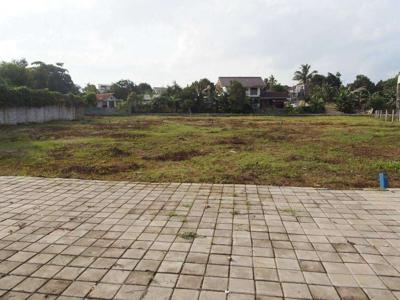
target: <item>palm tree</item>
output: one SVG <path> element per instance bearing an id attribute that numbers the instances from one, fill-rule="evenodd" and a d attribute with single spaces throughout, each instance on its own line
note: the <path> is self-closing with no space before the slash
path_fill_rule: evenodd
<path id="1" fill-rule="evenodd" d="M 306 96 L 308 93 L 308 86 L 309 82 L 316 73 L 317 75 L 317 71 L 314 70 L 310 72 L 311 66 L 308 64 L 302 64 L 300 68 L 300 70 L 296 71 L 294 74 L 293 80 L 295 80 L 299 82 L 304 85 L 304 92 Z"/>

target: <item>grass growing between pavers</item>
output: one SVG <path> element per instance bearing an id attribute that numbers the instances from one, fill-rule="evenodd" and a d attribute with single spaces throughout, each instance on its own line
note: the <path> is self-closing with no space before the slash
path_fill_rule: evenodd
<path id="1" fill-rule="evenodd" d="M 58 122 L 0 127 L 0 175 L 22 175 L 71 178 L 165 182 L 189 182 L 238 183 L 345 188 L 377 187 L 377 172 L 384 170 L 388 171 L 391 186 L 400 188 L 400 125 L 396 123 L 387 123 L 367 117 L 328 116 L 314 117 L 273 117 L 251 116 L 215 117 L 201 116 L 189 117 L 173 116 L 134 116 L 130 117 L 90 117 L 74 122 Z"/>

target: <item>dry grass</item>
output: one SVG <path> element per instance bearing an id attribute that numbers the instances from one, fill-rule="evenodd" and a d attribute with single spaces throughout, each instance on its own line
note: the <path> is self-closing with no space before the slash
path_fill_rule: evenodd
<path id="1" fill-rule="evenodd" d="M 400 125 L 388 123 L 366 117 L 255 117 L 250 116 L 216 117 L 200 116 L 188 117 L 147 116 L 134 117 L 94 117 L 75 122 L 56 122 L 44 124 L 0 127 L 0 175 L 23 175 L 115 180 L 192 182 L 240 183 L 348 188 L 377 187 L 377 173 L 381 170 L 388 170 L 391 186 L 400 187 Z"/>

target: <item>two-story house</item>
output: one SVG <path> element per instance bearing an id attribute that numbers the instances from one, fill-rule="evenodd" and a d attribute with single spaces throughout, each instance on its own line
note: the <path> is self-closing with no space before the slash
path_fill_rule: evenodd
<path id="1" fill-rule="evenodd" d="M 247 96 L 253 99 L 251 100 L 256 100 L 260 98 L 262 89 L 266 88 L 265 87 L 265 83 L 261 77 L 219 77 L 217 82 L 216 85 L 217 89 L 221 92 L 227 93 L 230 86 L 232 82 L 236 81 L 242 84 L 243 87 L 246 88 L 246 96 Z"/>
<path id="2" fill-rule="evenodd" d="M 230 85 L 234 81 L 240 82 L 246 90 L 246 96 L 250 98 L 253 109 L 260 112 L 268 110 L 269 107 L 283 108 L 285 103 L 289 98 L 287 92 L 278 92 L 266 90 L 266 86 L 265 83 L 261 77 L 219 77 L 219 78 L 216 84 L 216 88 L 219 93 L 228 93 Z"/>

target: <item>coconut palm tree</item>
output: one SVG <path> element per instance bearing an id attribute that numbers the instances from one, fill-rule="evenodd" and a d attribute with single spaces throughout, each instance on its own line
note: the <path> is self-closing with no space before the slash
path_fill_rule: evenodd
<path id="1" fill-rule="evenodd" d="M 304 92 L 307 97 L 308 94 L 308 85 L 313 76 L 319 72 L 315 71 L 316 70 L 310 71 L 311 67 L 309 64 L 302 64 L 300 68 L 300 70 L 296 71 L 294 74 L 293 80 L 295 80 L 304 85 Z"/>

